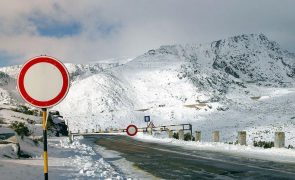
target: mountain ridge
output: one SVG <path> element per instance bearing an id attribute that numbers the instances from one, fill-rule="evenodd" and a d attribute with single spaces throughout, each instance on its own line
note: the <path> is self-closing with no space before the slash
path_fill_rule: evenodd
<path id="1" fill-rule="evenodd" d="M 232 118 L 223 114 L 242 112 L 252 108 L 259 108 L 250 97 L 269 97 L 278 98 L 271 91 L 286 92 L 285 88 L 294 88 L 294 66 L 295 59 L 291 53 L 280 48 L 278 44 L 269 40 L 263 33 L 237 36 L 204 44 L 170 45 L 150 50 L 124 64 L 115 64 L 103 66 L 97 64 L 83 65 L 66 64 L 71 76 L 71 89 L 65 100 L 54 108 L 62 112 L 69 121 L 69 126 L 71 130 L 93 129 L 96 125 L 102 128 L 122 128 L 131 123 L 141 126 L 145 125 L 142 119 L 143 115 L 151 115 L 156 124 L 183 123 L 193 123 L 200 126 L 203 119 L 212 118 L 224 122 L 224 118 Z M 21 67 L 17 66 L 13 68 L 0 68 L 0 72 L 4 72 L 14 78 Z M 264 117 L 264 114 L 259 114 L 259 118 Z M 11 93 L 7 87 L 6 92 Z M 145 108 L 145 111 L 138 111 Z"/>

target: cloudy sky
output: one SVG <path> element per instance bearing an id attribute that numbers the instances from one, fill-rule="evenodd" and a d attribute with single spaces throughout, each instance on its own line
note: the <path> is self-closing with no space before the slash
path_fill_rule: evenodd
<path id="1" fill-rule="evenodd" d="M 46 54 L 57 58 L 65 62 L 85 63 L 120 57 L 135 57 L 151 49 L 167 44 L 204 43 L 244 33 L 263 33 L 271 39 L 276 41 L 284 48 L 295 53 L 295 1 L 291 0 L 197 0 L 87 0 L 83 1 L 65 0 L 6 0 L 2 0 L 0 8 L 0 66 L 16 64 L 21 64 L 31 57 Z"/>

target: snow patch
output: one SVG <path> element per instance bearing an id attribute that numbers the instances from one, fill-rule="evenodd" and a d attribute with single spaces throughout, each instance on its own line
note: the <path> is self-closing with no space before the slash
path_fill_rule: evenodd
<path id="1" fill-rule="evenodd" d="M 184 141 L 175 139 L 160 137 L 154 137 L 150 135 L 142 134 L 138 134 L 135 138 L 142 141 L 151 142 L 161 143 L 167 145 L 173 145 L 180 146 L 187 149 L 194 150 L 201 150 L 219 152 L 230 154 L 230 155 L 243 156 L 250 158 L 254 158 L 275 161 L 282 162 L 295 163 L 295 149 L 276 148 L 264 149 L 259 147 L 255 147 L 250 145 L 245 146 L 228 144 L 224 143 L 208 142 L 204 142 Z"/>
<path id="2" fill-rule="evenodd" d="M 83 139 L 83 136 L 75 137 L 73 143 L 70 143 L 68 138 L 60 140 L 60 146 L 64 148 L 73 150 L 75 152 L 75 156 L 69 158 L 68 166 L 69 165 L 76 167 L 78 172 L 77 176 L 80 177 L 89 177 L 99 179 L 124 179 L 119 173 L 114 170 L 114 168 L 101 157 L 97 154 L 96 153 L 92 147 L 81 142 Z"/>

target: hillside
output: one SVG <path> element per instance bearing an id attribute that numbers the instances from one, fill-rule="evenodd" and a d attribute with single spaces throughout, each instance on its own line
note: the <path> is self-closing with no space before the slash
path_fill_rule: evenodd
<path id="1" fill-rule="evenodd" d="M 263 34 L 252 34 L 236 36 L 204 44 L 198 44 L 162 46 L 158 49 L 150 50 L 146 53 L 124 64 L 100 65 L 102 64 L 82 65 L 67 64 L 72 79 L 70 92 L 65 100 L 55 108 L 63 113 L 69 121 L 69 126 L 72 131 L 100 128 L 125 128 L 130 122 L 144 127 L 143 116 L 149 114 L 156 125 L 181 123 L 186 122 L 193 123 L 194 130 L 202 129 L 205 139 L 210 139 L 212 130 L 220 130 L 222 134 L 222 140 L 232 141 L 236 135 L 236 130 L 246 130 L 250 132 L 250 141 L 255 137 L 266 139 L 272 137 L 272 133 L 279 128 L 290 133 L 287 138 L 289 143 L 293 143 L 293 110 L 295 67 L 295 56 L 281 48 L 277 43 L 270 40 Z M 14 80 L 16 76 L 19 66 L 0 68 L 0 70 Z M 1 84 L 0 89 L 8 91 L 7 97 L 17 98 L 11 95 L 9 89 Z M 15 80 L 8 84 L 15 84 Z"/>

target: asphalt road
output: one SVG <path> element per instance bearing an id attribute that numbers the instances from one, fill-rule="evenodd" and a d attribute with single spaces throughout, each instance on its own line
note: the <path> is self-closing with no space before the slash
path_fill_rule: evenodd
<path id="1" fill-rule="evenodd" d="M 135 164 L 133 165 L 153 175 L 156 177 L 166 179 L 260 179 L 295 179 L 295 164 L 282 163 L 246 158 L 245 157 L 233 156 L 229 154 L 210 152 L 195 150 L 196 151 L 182 149 L 181 147 L 175 146 L 164 145 L 156 143 L 151 143 L 143 142 L 124 136 L 100 135 L 96 140 L 97 144 L 106 148 L 107 149 L 116 151 L 121 153 L 121 157 Z"/>

